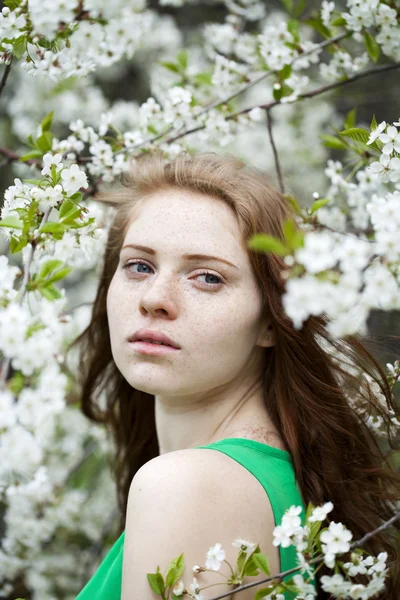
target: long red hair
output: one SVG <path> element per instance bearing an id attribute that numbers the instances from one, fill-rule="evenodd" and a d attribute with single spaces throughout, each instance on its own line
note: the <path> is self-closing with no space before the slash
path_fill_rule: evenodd
<path id="1" fill-rule="evenodd" d="M 264 306 L 276 333 L 276 346 L 266 349 L 264 385 L 266 405 L 269 415 L 291 453 L 297 480 L 305 503 L 322 504 L 330 499 L 335 506 L 329 517 L 348 526 L 356 540 L 392 516 L 400 497 L 400 477 L 384 454 L 360 409 L 361 405 L 383 418 L 389 447 L 394 448 L 388 410 L 396 411 L 388 379 L 379 364 L 358 335 L 347 336 L 344 340 L 333 340 L 326 329 L 327 317 L 310 317 L 297 331 L 283 311 L 282 299 L 286 283 L 281 274 L 286 267 L 280 256 L 248 250 L 254 272 L 264 299 Z M 109 231 L 100 278 L 90 323 L 74 343 L 80 350 L 82 411 L 91 420 L 109 425 L 116 444 L 115 474 L 121 515 L 120 532 L 124 526 L 128 492 L 133 476 L 142 465 L 159 454 L 154 411 L 154 396 L 132 388 L 117 369 L 112 357 L 106 307 L 107 290 L 118 263 L 120 249 L 135 207 L 141 199 L 157 190 L 171 188 L 200 192 L 225 202 L 235 211 L 244 241 L 260 232 L 283 238 L 282 226 L 285 219 L 293 214 L 287 201 L 269 182 L 267 176 L 260 170 L 247 166 L 237 158 L 205 153 L 192 157 L 185 155 L 167 163 L 159 153 L 142 157 L 135 164 L 122 187 L 98 198 L 114 208 L 115 214 Z M 399 520 L 393 526 L 369 539 L 364 548 L 375 554 L 386 550 L 391 571 L 384 597 L 393 600 L 400 599 Z M 377 382 L 387 404 L 386 410 L 373 393 L 363 373 Z M 100 391 L 106 396 L 106 407 L 98 401 Z M 320 588 L 318 598 L 329 598 Z"/>

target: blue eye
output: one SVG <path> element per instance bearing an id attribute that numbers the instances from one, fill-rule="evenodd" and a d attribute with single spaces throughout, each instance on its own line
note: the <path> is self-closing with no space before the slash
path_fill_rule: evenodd
<path id="1" fill-rule="evenodd" d="M 135 271 L 130 268 L 134 266 L 139 265 L 143 266 L 153 269 L 148 264 L 140 260 L 136 260 L 134 261 L 130 261 L 121 267 L 131 274 L 138 274 L 142 273 L 147 274 L 143 271 Z M 197 277 L 203 276 L 208 277 L 212 277 L 220 281 L 216 283 L 210 283 L 204 282 L 205 285 L 211 288 L 215 288 L 216 287 L 224 284 L 222 278 L 211 272 L 204 271 L 204 272 L 198 274 Z"/>

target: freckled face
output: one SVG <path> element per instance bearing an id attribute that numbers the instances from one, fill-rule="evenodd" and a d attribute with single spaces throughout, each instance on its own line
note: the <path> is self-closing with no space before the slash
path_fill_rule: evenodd
<path id="1" fill-rule="evenodd" d="M 157 251 L 154 255 L 128 247 L 121 250 L 120 259 L 109 288 L 107 298 L 107 310 L 112 352 L 116 366 L 133 388 L 164 397 L 202 394 L 234 383 L 242 373 L 259 366 L 264 352 L 260 345 L 262 300 L 241 235 L 236 217 L 232 209 L 222 201 L 203 195 L 174 190 L 158 191 L 146 198 L 135 213 L 122 244 L 133 244 L 149 247 Z M 159 356 L 150 356 L 138 353 L 127 340 L 140 327 L 162 332 L 181 346 L 179 351 Z M 237 267 L 208 259 L 185 260 L 183 254 L 196 254 L 211 255 L 225 259 Z"/>

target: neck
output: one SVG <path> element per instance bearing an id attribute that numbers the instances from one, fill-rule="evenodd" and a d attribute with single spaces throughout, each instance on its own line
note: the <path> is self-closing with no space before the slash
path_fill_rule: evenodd
<path id="1" fill-rule="evenodd" d="M 186 449 L 209 444 L 228 437 L 234 437 L 234 433 L 246 427 L 256 426 L 276 435 L 276 430 L 269 418 L 265 404 L 262 386 L 258 383 L 250 384 L 246 381 L 233 390 L 231 386 L 227 389 L 187 396 L 169 397 L 155 396 L 155 414 L 157 435 L 161 454 L 181 449 Z"/>

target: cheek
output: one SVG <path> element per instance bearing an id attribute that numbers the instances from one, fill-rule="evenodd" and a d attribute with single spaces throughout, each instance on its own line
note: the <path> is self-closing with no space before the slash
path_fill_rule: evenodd
<path id="1" fill-rule="evenodd" d="M 195 325 L 199 339 L 206 341 L 220 351 L 239 352 L 249 350 L 253 347 L 260 330 L 260 320 L 262 307 L 261 298 L 256 294 L 247 294 L 244 292 L 228 300 L 225 298 L 221 305 L 215 303 L 208 312 L 207 310 L 200 320 L 196 320 Z"/>
<path id="2" fill-rule="evenodd" d="M 115 276 L 111 282 L 107 292 L 106 301 L 106 306 L 108 321 L 110 328 L 110 336 L 112 337 L 113 332 L 116 327 L 121 319 L 121 302 L 117 299 L 120 299 L 120 295 L 118 292 L 118 287 L 116 283 Z"/>

